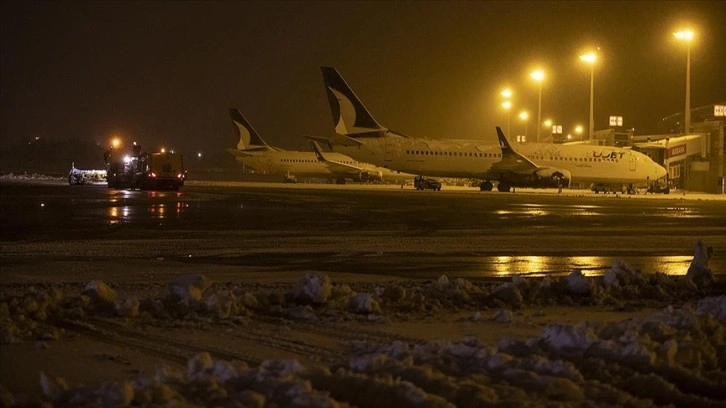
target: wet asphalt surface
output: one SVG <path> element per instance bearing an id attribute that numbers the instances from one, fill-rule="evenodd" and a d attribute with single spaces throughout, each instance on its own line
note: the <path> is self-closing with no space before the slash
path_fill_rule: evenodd
<path id="1" fill-rule="evenodd" d="M 0 259 L 5 270 L 21 265 L 82 262 L 86 264 L 166 259 L 203 270 L 208 265 L 234 265 L 276 271 L 317 271 L 432 279 L 440 276 L 476 278 L 506 277 L 516 274 L 531 276 L 566 275 L 578 268 L 589 274 L 601 274 L 617 260 L 649 273 L 683 274 L 687 270 L 696 240 L 702 239 L 716 250 L 710 266 L 716 274 L 726 274 L 726 201 L 664 197 L 614 197 L 585 192 L 564 194 L 522 191 L 514 193 L 481 192 L 470 189 L 447 189 L 437 192 L 394 187 L 296 185 L 240 183 L 233 185 L 187 185 L 178 192 L 117 191 L 103 186 L 70 186 L 60 182 L 30 183 L 6 182 L 0 184 Z"/>

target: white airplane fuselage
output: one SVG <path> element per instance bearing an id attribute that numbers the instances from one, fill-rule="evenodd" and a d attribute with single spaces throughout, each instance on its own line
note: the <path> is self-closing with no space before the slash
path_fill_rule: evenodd
<path id="1" fill-rule="evenodd" d="M 326 163 L 319 161 L 314 152 L 292 151 L 261 151 L 242 156 L 236 156 L 236 160 L 250 167 L 258 172 L 270 174 L 291 175 L 302 177 L 314 177 L 334 179 L 351 178 L 351 174 L 343 174 L 331 171 Z M 330 159 L 342 163 L 359 167 L 364 171 L 368 173 L 372 180 L 392 181 L 412 177 L 409 175 L 402 175 L 393 170 L 382 168 L 377 168 L 368 164 L 357 161 L 343 154 L 332 152 L 327 154 Z"/>
<path id="2" fill-rule="evenodd" d="M 384 137 L 359 138 L 362 144 L 358 146 L 350 146 L 334 145 L 334 150 L 349 156 L 354 159 L 401 172 L 438 177 L 448 177 L 486 179 L 499 179 L 497 172 L 492 167 L 502 159 L 502 151 L 499 145 L 473 141 L 459 140 L 406 138 L 388 132 Z M 641 153 L 624 148 L 589 145 L 563 145 L 534 143 L 514 144 L 517 151 L 538 165 L 563 169 L 571 172 L 572 182 L 579 183 L 592 183 L 597 182 L 608 183 L 641 184 L 664 177 L 666 173 L 665 169 Z"/>

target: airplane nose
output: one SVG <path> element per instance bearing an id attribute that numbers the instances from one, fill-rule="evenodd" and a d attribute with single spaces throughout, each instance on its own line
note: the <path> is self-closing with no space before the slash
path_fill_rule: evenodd
<path id="1" fill-rule="evenodd" d="M 667 173 L 667 170 L 663 167 L 657 164 L 656 165 L 656 169 L 655 174 L 656 172 L 656 177 L 655 179 L 657 180 L 665 177 Z"/>

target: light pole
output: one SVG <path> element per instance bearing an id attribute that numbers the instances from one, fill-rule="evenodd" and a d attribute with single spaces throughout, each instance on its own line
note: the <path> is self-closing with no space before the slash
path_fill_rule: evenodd
<path id="1" fill-rule="evenodd" d="M 512 91 L 511 90 L 507 88 L 502 91 L 501 94 L 506 100 L 502 103 L 502 107 L 506 110 L 508 111 L 508 120 L 507 137 L 511 137 L 511 112 L 512 104 L 510 99 L 512 95 Z"/>
<path id="2" fill-rule="evenodd" d="M 550 129 L 550 136 L 551 142 L 553 142 L 552 129 L 552 125 L 553 123 L 551 119 L 547 119 L 543 122 L 543 126 L 548 129 Z"/>
<path id="3" fill-rule="evenodd" d="M 588 139 L 592 139 L 594 132 L 594 107 L 593 103 L 594 97 L 594 64 L 597 59 L 596 53 L 590 52 L 590 53 L 582 55 L 578 58 L 590 64 L 591 70 L 590 93 L 590 100 L 589 123 L 589 130 Z"/>
<path id="4" fill-rule="evenodd" d="M 690 131 L 690 120 L 691 116 L 690 107 L 690 45 L 693 38 L 695 34 L 690 30 L 685 30 L 674 33 L 674 35 L 677 39 L 685 41 L 687 45 L 687 53 L 686 76 L 686 90 L 685 101 L 684 134 L 688 134 Z"/>
<path id="5" fill-rule="evenodd" d="M 542 91 L 542 81 L 544 78 L 544 72 L 541 70 L 537 70 L 529 74 L 531 78 L 538 82 L 538 108 L 537 125 L 536 142 L 540 142 L 540 129 L 542 125 L 541 122 L 541 113 Z"/>
<path id="6" fill-rule="evenodd" d="M 527 120 L 529 115 L 528 114 L 526 111 L 522 111 L 519 115 L 520 118 L 524 121 L 525 127 L 524 134 L 525 140 L 526 142 L 527 134 Z"/>

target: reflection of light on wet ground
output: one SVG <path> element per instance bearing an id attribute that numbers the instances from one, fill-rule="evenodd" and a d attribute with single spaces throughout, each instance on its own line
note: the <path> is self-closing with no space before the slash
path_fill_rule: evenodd
<path id="1" fill-rule="evenodd" d="M 176 202 L 173 208 L 170 208 L 167 210 L 167 206 L 164 204 L 153 204 L 149 206 L 148 211 L 152 216 L 153 218 L 164 219 L 167 215 L 167 211 L 173 215 L 175 214 L 178 216 L 182 214 L 188 206 L 188 204 L 183 202 Z"/>
<path id="2" fill-rule="evenodd" d="M 631 259 L 624 257 L 619 258 L 613 257 L 583 256 L 568 257 L 550 256 L 500 256 L 483 258 L 480 264 L 481 272 L 487 276 L 508 276 L 517 275 L 538 277 L 547 276 L 564 276 L 580 269 L 585 276 L 601 276 L 617 262 L 623 262 L 635 270 L 639 270 L 648 274 L 660 273 L 668 275 L 685 275 L 693 256 L 660 256 L 644 258 L 638 257 Z"/>
<path id="3" fill-rule="evenodd" d="M 667 213 L 668 212 L 672 212 L 674 216 L 681 218 L 704 218 L 705 216 L 704 214 L 698 213 L 695 209 L 691 208 L 677 207 L 670 207 L 665 209 Z"/>
<path id="4" fill-rule="evenodd" d="M 118 224 L 123 220 L 127 220 L 131 214 L 130 207 L 126 206 L 120 207 L 114 206 L 108 208 L 108 212 L 107 215 L 109 219 L 108 223 L 111 225 Z"/>
<path id="5" fill-rule="evenodd" d="M 149 207 L 149 211 L 154 217 L 155 218 L 163 219 L 165 215 L 165 205 L 163 204 L 154 204 Z"/>
<path id="6" fill-rule="evenodd" d="M 595 205 L 554 205 L 532 204 L 516 204 L 505 210 L 499 210 L 495 212 L 496 215 L 506 217 L 512 216 L 533 217 L 541 217 L 550 216 L 559 213 L 563 213 L 576 215 L 599 216 L 604 214 L 600 211 L 596 211 L 604 207 Z"/>

